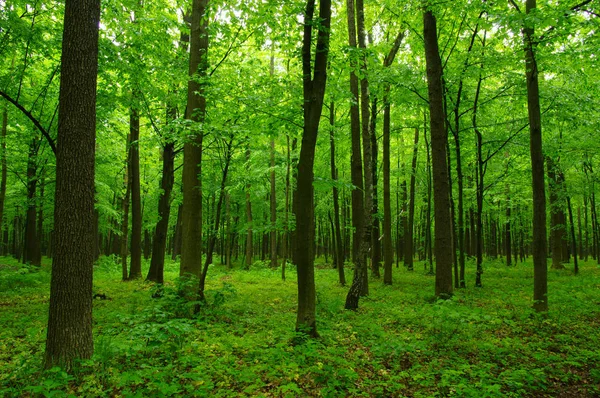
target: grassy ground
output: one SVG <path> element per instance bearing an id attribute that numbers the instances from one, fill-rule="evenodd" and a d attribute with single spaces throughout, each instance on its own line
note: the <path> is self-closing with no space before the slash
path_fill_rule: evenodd
<path id="1" fill-rule="evenodd" d="M 153 285 L 142 282 L 120 282 L 120 266 L 109 258 L 102 258 L 96 266 L 94 290 L 109 297 L 94 303 L 95 354 L 93 360 L 82 363 L 74 374 L 68 375 L 58 368 L 41 372 L 49 291 L 49 263 L 37 271 L 22 267 L 10 258 L 0 259 L 0 396 L 91 396 L 107 397 L 200 396 L 222 397 L 239 396 L 410 397 L 451 396 L 478 397 L 600 397 L 600 269 L 590 262 L 582 266 L 580 276 L 573 276 L 570 271 L 549 271 L 550 313 L 544 317 L 531 313 L 532 267 L 529 263 L 508 269 L 499 262 L 486 262 L 482 289 L 472 287 L 473 264 L 468 265 L 468 289 L 457 290 L 453 299 L 443 302 L 432 300 L 434 279 L 426 275 L 419 264 L 414 273 L 395 268 L 394 286 L 383 286 L 380 280 L 371 280 L 371 296 L 362 299 L 357 313 L 342 310 L 347 288 L 338 286 L 336 271 L 321 265 L 316 273 L 319 339 L 304 341 L 294 333 L 296 285 L 294 268 L 289 268 L 286 282 L 281 281 L 280 272 L 257 263 L 251 271 L 231 270 L 217 265 L 209 270 L 207 298 L 209 303 L 197 317 L 189 316 L 189 307 L 178 299 L 174 283 L 167 284 L 162 298 L 152 298 Z M 174 281 L 178 272 L 178 263 L 168 263 L 165 280 Z"/>

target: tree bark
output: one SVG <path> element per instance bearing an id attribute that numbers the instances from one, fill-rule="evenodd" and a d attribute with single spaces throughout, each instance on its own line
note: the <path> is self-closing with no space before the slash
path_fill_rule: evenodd
<path id="1" fill-rule="evenodd" d="M 278 266 L 277 261 L 277 211 L 276 192 L 275 169 L 275 140 L 271 139 L 270 145 L 271 149 L 270 158 L 270 230 L 270 264 L 271 268 L 275 268 Z"/>
<path id="2" fill-rule="evenodd" d="M 94 256 L 93 248 L 96 237 L 93 226 L 94 214 L 94 186 L 96 85 L 100 4 L 99 0 L 66 0 L 63 32 L 58 120 L 58 136 L 56 173 L 54 254 L 51 280 L 49 314 L 44 367 L 48 369 L 58 365 L 70 370 L 77 359 L 90 359 L 93 352 L 92 319 L 92 280 Z"/>
<path id="3" fill-rule="evenodd" d="M 8 108 L 7 104 L 5 104 L 3 112 L 0 148 L 0 163 L 1 167 L 0 188 L 0 231 L 2 230 L 4 214 L 4 209 L 6 193 L 7 175 L 6 147 L 6 140 L 8 121 Z M 6 246 L 4 249 L 7 250 Z"/>
<path id="4" fill-rule="evenodd" d="M 303 131 L 302 142 L 298 164 L 297 185 L 295 193 L 296 211 L 296 232 L 297 242 L 295 246 L 296 253 L 298 281 L 298 305 L 296 325 L 296 330 L 313 337 L 318 336 L 316 324 L 316 297 L 314 275 L 314 202 L 313 182 L 314 174 L 313 166 L 318 129 L 323 105 L 327 76 L 327 61 L 329 50 L 329 45 L 331 14 L 331 0 L 321 0 L 319 6 L 319 24 L 315 23 L 314 15 L 315 7 L 315 0 L 308 0 L 304 14 L 302 54 L 303 86 L 304 109 L 303 118 Z M 317 33 L 314 66 L 312 65 L 312 36 L 317 26 Z"/>
<path id="5" fill-rule="evenodd" d="M 128 278 L 130 280 L 138 279 L 142 277 L 141 268 L 142 246 L 142 210 L 141 201 L 140 178 L 139 151 L 139 143 L 140 123 L 138 111 L 133 105 L 130 109 L 130 145 L 129 149 L 130 153 L 131 199 L 132 226 L 131 233 L 131 253 L 130 266 Z"/>
<path id="6" fill-rule="evenodd" d="M 330 161 L 331 175 L 333 183 L 332 193 L 334 217 L 333 216 L 334 226 L 334 242 L 335 240 L 334 250 L 335 264 L 338 271 L 338 279 L 341 286 L 345 286 L 346 282 L 345 278 L 344 261 L 344 255 L 340 225 L 339 206 L 339 195 L 337 185 L 338 179 L 337 170 L 335 162 L 335 106 L 333 100 L 330 104 Z"/>
<path id="7" fill-rule="evenodd" d="M 128 277 L 127 256 L 128 258 L 128 233 L 130 200 L 131 188 L 131 179 L 130 156 L 131 135 L 129 133 L 127 140 L 127 158 L 124 173 L 125 196 L 122 201 L 122 216 L 121 231 L 120 250 L 122 274 L 122 280 L 126 281 Z"/>
<path id="8" fill-rule="evenodd" d="M 207 15 L 209 0 L 193 0 L 191 22 L 189 76 L 187 98 L 186 119 L 193 121 L 195 126 L 188 136 L 188 140 L 184 145 L 183 180 L 182 229 L 182 242 L 180 272 L 180 276 L 200 278 L 202 263 L 202 186 L 201 171 L 203 136 L 202 127 L 197 127 L 204 122 L 206 113 L 206 99 L 204 89 L 208 66 L 208 23 L 209 19 Z M 189 297 L 192 301 L 196 297 Z"/>
<path id="9" fill-rule="evenodd" d="M 156 225 L 152 242 L 152 253 L 149 271 L 146 279 L 160 284 L 164 283 L 164 261 L 170 212 L 170 199 L 174 181 L 174 143 L 168 140 L 163 147 L 162 162 L 161 192 L 159 197 L 158 210 L 158 215 L 159 219 Z"/>
<path id="10" fill-rule="evenodd" d="M 533 238 L 532 242 L 533 248 L 534 278 L 534 309 L 538 312 L 544 312 L 548 311 L 547 292 L 547 262 L 546 258 L 547 252 L 546 209 L 544 174 L 544 160 L 542 142 L 541 115 L 539 99 L 538 70 L 535 54 L 536 43 L 533 26 L 525 26 L 523 30 L 525 48 L 527 99 L 530 136 L 530 153 L 532 172 L 533 209 Z M 526 11 L 529 15 L 536 7 L 536 0 L 526 0 Z"/>
<path id="11" fill-rule="evenodd" d="M 416 179 L 418 148 L 419 130 L 416 126 L 415 131 L 413 145 L 413 152 L 411 165 L 410 188 L 408 211 L 408 218 L 407 227 L 405 231 L 404 240 L 405 245 L 404 252 L 404 264 L 408 271 L 414 271 L 413 258 L 414 258 L 413 235 L 414 228 L 415 206 L 415 199 Z"/>
<path id="12" fill-rule="evenodd" d="M 252 209 L 250 195 L 251 184 L 247 182 L 246 187 L 245 197 L 246 203 L 246 213 L 247 225 L 246 240 L 245 255 L 244 268 L 248 270 L 252 266 L 253 248 L 253 232 L 252 225 L 253 221 L 252 214 Z M 246 151 L 246 161 L 249 168 L 250 156 L 249 142 L 248 147 Z"/>
<path id="13" fill-rule="evenodd" d="M 445 121 L 442 92 L 442 67 L 437 40 L 436 19 L 431 10 L 424 12 L 424 35 L 428 88 L 431 138 L 434 193 L 435 245 L 436 269 L 436 282 L 435 295 L 441 298 L 447 298 L 453 294 L 452 277 L 452 246 L 450 208 L 450 196 L 449 192 L 447 158 L 446 152 L 447 146 L 447 131 L 444 126 Z"/>

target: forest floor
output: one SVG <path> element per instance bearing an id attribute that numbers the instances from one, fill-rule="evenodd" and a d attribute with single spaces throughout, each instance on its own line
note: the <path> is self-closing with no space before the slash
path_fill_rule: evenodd
<path id="1" fill-rule="evenodd" d="M 414 272 L 394 268 L 394 285 L 384 286 L 381 280 L 371 279 L 369 296 L 361 299 L 358 312 L 342 310 L 347 289 L 338 285 L 336 271 L 320 263 L 316 270 L 318 339 L 306 339 L 294 332 L 296 301 L 295 269 L 288 266 L 287 281 L 281 281 L 281 269 L 270 270 L 265 263 L 255 263 L 250 271 L 228 270 L 222 266 L 211 266 L 207 281 L 207 303 L 196 316 L 190 315 L 189 306 L 178 298 L 175 283 L 179 264 L 171 262 L 166 265 L 166 284 L 161 298 L 151 298 L 156 289 L 144 281 L 120 282 L 120 265 L 112 258 L 101 258 L 95 268 L 94 293 L 105 294 L 107 298 L 94 301 L 95 354 L 92 360 L 82 362 L 71 375 L 57 368 L 41 372 L 49 300 L 50 260 L 39 271 L 20 266 L 13 259 L 0 258 L 0 396 L 89 397 L 235 396 L 412 397 L 589 397 L 600 396 L 600 269 L 591 261 L 580 266 L 580 275 L 574 276 L 570 270 L 549 271 L 549 313 L 544 317 L 531 312 L 533 275 L 531 262 L 508 268 L 498 260 L 484 263 L 483 288 L 473 288 L 473 263 L 467 264 L 468 288 L 457 290 L 452 300 L 434 301 L 434 278 L 426 275 L 420 262 Z M 351 268 L 347 267 L 347 279 L 351 279 Z"/>

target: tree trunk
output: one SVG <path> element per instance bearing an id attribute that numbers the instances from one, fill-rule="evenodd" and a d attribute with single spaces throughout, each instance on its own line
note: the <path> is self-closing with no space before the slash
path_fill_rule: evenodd
<path id="1" fill-rule="evenodd" d="M 302 142 L 298 164 L 297 185 L 295 193 L 296 225 L 296 233 L 297 241 L 295 247 L 297 264 L 298 284 L 298 305 L 296 325 L 296 331 L 302 332 L 313 337 L 318 336 L 316 324 L 316 297 L 314 275 L 314 201 L 313 182 L 314 172 L 313 168 L 318 129 L 322 110 L 326 85 L 331 15 L 331 0 L 321 0 L 319 10 L 319 28 L 317 34 L 314 64 L 312 67 L 312 42 L 313 28 L 317 26 L 314 21 L 315 0 L 308 0 L 304 14 L 302 56 L 304 109 L 303 118 L 303 131 Z"/>
<path id="2" fill-rule="evenodd" d="M 433 172 L 434 196 L 435 240 L 436 274 L 436 282 L 435 295 L 441 298 L 446 298 L 452 295 L 453 291 L 452 280 L 452 246 L 450 208 L 450 188 L 448 182 L 448 172 L 446 151 L 447 147 L 447 132 L 444 125 L 445 121 L 442 93 L 442 67 L 437 40 L 436 19 L 431 10 L 424 12 L 424 35 L 428 88 Z"/>
<path id="3" fill-rule="evenodd" d="M 180 276 L 200 278 L 202 263 L 202 187 L 201 172 L 203 132 L 201 127 L 189 132 L 188 140 L 184 145 L 183 178 L 182 229 L 182 242 L 180 272 Z M 206 113 L 206 99 L 204 91 L 204 87 L 208 66 L 208 23 L 209 19 L 206 14 L 209 0 L 193 0 L 191 22 L 189 74 L 187 97 L 186 118 L 200 125 L 204 122 Z M 189 299 L 194 300 L 189 290 L 190 295 Z"/>
<path id="4" fill-rule="evenodd" d="M 333 230 L 335 243 L 334 248 L 335 265 L 338 271 L 338 278 L 341 286 L 345 286 L 346 282 L 344 268 L 344 255 L 340 225 L 339 206 L 339 195 L 337 185 L 338 180 L 336 164 L 335 163 L 335 106 L 333 100 L 330 104 L 330 165 L 333 184 L 332 193 L 334 217 L 333 216 L 334 226 Z"/>
<path id="5" fill-rule="evenodd" d="M 577 248 L 577 242 L 575 236 L 575 230 L 571 203 L 570 196 L 567 194 L 566 198 L 569 217 L 571 236 L 571 240 L 572 248 L 574 263 L 574 274 L 577 275 L 579 271 L 578 263 Z"/>
<path id="6" fill-rule="evenodd" d="M 160 284 L 164 283 L 164 261 L 170 212 L 170 199 L 174 181 L 174 143 L 168 140 L 163 147 L 161 187 L 158 206 L 158 215 L 159 219 L 156 225 L 152 242 L 152 253 L 149 271 L 146 279 Z"/>
<path id="7" fill-rule="evenodd" d="M 38 138 L 34 138 L 30 141 L 27 168 L 27 207 L 25 229 L 25 236 L 22 262 L 37 266 L 41 266 L 41 256 L 39 236 L 36 230 L 36 192 L 38 180 L 37 177 L 37 169 L 36 160 L 39 142 Z"/>
<path id="8" fill-rule="evenodd" d="M 5 104 L 3 112 L 2 127 L 0 141 L 0 161 L 1 167 L 0 190 L 0 231 L 2 230 L 4 214 L 4 209 L 6 193 L 7 175 L 6 148 L 6 140 L 8 120 L 8 113 L 7 104 Z"/>
<path id="9" fill-rule="evenodd" d="M 512 256 L 512 250 L 511 227 L 511 211 L 510 192 L 510 188 L 508 184 L 506 186 L 507 197 L 506 208 L 506 214 L 505 237 L 506 264 L 509 268 L 511 266 Z"/>
<path id="10" fill-rule="evenodd" d="M 122 274 L 122 280 L 126 281 L 128 277 L 127 256 L 128 258 L 128 236 L 129 212 L 131 188 L 131 179 L 130 156 L 131 135 L 129 133 L 127 140 L 127 159 L 124 174 L 125 195 L 122 201 L 122 216 L 121 231 L 120 250 Z"/>
<path id="11" fill-rule="evenodd" d="M 370 142 L 372 154 L 372 165 L 371 170 L 372 174 L 373 200 L 372 223 L 371 252 L 371 265 L 373 276 L 380 279 L 381 246 L 380 237 L 380 224 L 378 215 L 379 211 L 378 196 L 378 180 L 377 176 L 378 164 L 378 147 L 376 129 L 377 99 L 376 97 L 372 99 L 370 126 Z"/>
<path id="12" fill-rule="evenodd" d="M 367 251 L 362 252 L 361 247 L 365 239 L 364 234 L 365 227 L 370 228 L 365 219 L 366 210 L 363 193 L 364 182 L 363 177 L 361 145 L 359 98 L 359 85 L 358 78 L 355 72 L 357 61 L 355 57 L 350 57 L 350 64 L 351 69 L 350 78 L 350 90 L 352 97 L 350 108 L 351 150 L 351 181 L 354 186 L 351 194 L 352 206 L 353 246 L 352 257 L 354 265 L 353 281 L 347 296 L 345 309 L 357 309 L 360 296 L 364 291 L 364 282 L 366 275 Z M 349 40 L 349 46 L 355 50 L 357 46 L 355 14 L 354 9 L 354 0 L 347 0 L 347 16 Z"/>
<path id="13" fill-rule="evenodd" d="M 270 175 L 270 264 L 271 268 L 275 268 L 278 266 L 277 261 L 277 215 L 276 192 L 275 169 L 275 142 L 272 138 L 270 144 L 271 149 L 270 158 L 270 168 L 271 166 Z"/>
<path id="14" fill-rule="evenodd" d="M 552 158 L 549 156 L 546 157 L 549 193 L 550 221 L 550 238 L 552 254 L 552 269 L 564 269 L 563 260 L 563 245 L 562 243 L 564 238 L 565 226 L 563 222 L 563 202 L 561 197 L 562 191 L 562 185 L 558 176 L 560 172 L 558 166 Z"/>
<path id="15" fill-rule="evenodd" d="M 44 366 L 47 370 L 55 366 L 62 366 L 70 370 L 77 359 L 90 359 L 93 352 L 92 317 L 92 280 L 94 256 L 93 247 L 96 238 L 93 227 L 94 211 L 94 185 L 96 85 L 100 2 L 96 0 L 82 0 L 77 2 L 67 0 L 65 6 L 58 119 L 58 136 L 56 160 L 55 227 L 55 249 L 52 269 L 48 325 Z"/>
<path id="16" fill-rule="evenodd" d="M 413 152 L 411 166 L 410 191 L 408 213 L 408 222 L 404 237 L 405 248 L 404 249 L 404 264 L 408 271 L 414 271 L 413 259 L 414 257 L 413 234 L 414 228 L 415 206 L 416 173 L 417 165 L 419 131 L 418 126 L 415 130 L 413 146 Z"/>
<path id="17" fill-rule="evenodd" d="M 131 254 L 130 267 L 128 279 L 132 280 L 142 278 L 141 270 L 142 244 L 142 209 L 141 202 L 140 179 L 139 150 L 139 141 L 140 123 L 138 111 L 133 105 L 130 110 L 130 152 L 131 198 L 132 227 L 131 234 Z"/>
<path id="18" fill-rule="evenodd" d="M 245 253 L 244 268 L 248 270 L 252 266 L 253 248 L 253 234 L 252 225 L 253 221 L 252 214 L 252 208 L 251 204 L 250 195 L 251 184 L 247 182 L 246 187 L 245 197 L 246 201 L 246 213 L 247 225 L 246 242 Z M 249 168 L 250 156 L 250 150 L 248 145 L 246 152 L 246 161 Z"/>
<path id="19" fill-rule="evenodd" d="M 525 51 L 528 113 L 530 136 L 530 152 L 532 172 L 533 212 L 533 238 L 532 242 L 533 248 L 534 278 L 534 309 L 538 312 L 544 312 L 548 311 L 547 292 L 547 262 L 546 258 L 547 252 L 546 209 L 544 174 L 544 164 L 542 143 L 541 114 L 539 101 L 538 70 L 535 54 L 536 40 L 534 36 L 534 26 L 523 28 Z M 529 15 L 536 7 L 536 0 L 526 0 L 526 11 Z"/>

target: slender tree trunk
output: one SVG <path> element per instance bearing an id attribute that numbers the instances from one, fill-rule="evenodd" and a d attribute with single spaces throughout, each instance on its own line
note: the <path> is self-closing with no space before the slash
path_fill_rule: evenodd
<path id="1" fill-rule="evenodd" d="M 180 276 L 200 278 L 202 269 L 202 166 L 203 132 L 201 127 L 191 130 L 188 139 L 184 146 L 183 175 L 183 188 L 181 249 Z M 206 102 L 204 81 L 207 77 L 209 44 L 208 37 L 209 18 L 206 14 L 208 9 L 209 0 L 193 0 L 191 20 L 189 73 L 187 96 L 186 119 L 193 121 L 195 125 L 200 125 L 204 122 L 206 114 Z M 192 300 L 196 299 L 190 288 L 188 298 Z"/>
<path id="2" fill-rule="evenodd" d="M 392 227 L 391 200 L 390 177 L 390 165 L 391 167 L 390 155 L 391 106 L 389 102 L 389 86 L 385 88 L 384 103 L 383 148 L 383 195 L 384 207 L 383 230 L 384 262 L 384 284 L 391 285 L 393 281 L 392 278 L 392 267 L 394 254 L 392 244 Z M 397 253 L 398 258 L 401 253 Z"/>
<path id="3" fill-rule="evenodd" d="M 562 244 L 565 227 L 562 219 L 563 211 L 563 203 L 560 197 L 562 192 L 562 185 L 558 176 L 560 172 L 558 166 L 549 155 L 546 158 L 549 192 L 550 222 L 550 238 L 552 254 L 552 269 L 565 269 L 562 263 L 563 257 L 563 248 Z"/>
<path id="4" fill-rule="evenodd" d="M 282 257 L 282 280 L 286 281 L 285 280 L 285 274 L 288 254 L 289 248 L 289 222 L 290 200 L 290 190 L 291 162 L 291 158 L 290 143 L 289 135 L 286 136 L 286 151 L 287 155 L 286 168 L 285 196 L 285 208 L 284 229 L 282 243 L 283 250 Z"/>
<path id="5" fill-rule="evenodd" d="M 357 309 L 360 296 L 364 291 L 364 281 L 366 274 L 366 252 L 361 251 L 361 245 L 364 246 L 365 212 L 365 206 L 363 192 L 364 185 L 362 163 L 360 126 L 359 95 L 359 85 L 358 78 L 355 72 L 357 64 L 356 58 L 351 56 L 350 90 L 352 97 L 350 108 L 351 150 L 351 180 L 354 187 L 352 191 L 352 226 L 354 227 L 352 256 L 354 265 L 353 281 L 347 296 L 345 309 Z M 357 49 L 355 16 L 354 9 L 354 0 L 347 0 L 347 16 L 349 40 L 349 47 Z"/>
<path id="6" fill-rule="evenodd" d="M 140 124 L 139 115 L 137 109 L 132 106 L 130 110 L 130 134 L 131 138 L 130 149 L 131 201 L 132 224 L 131 237 L 131 254 L 130 267 L 128 279 L 132 280 L 142 278 L 141 266 L 142 246 L 142 210 L 141 201 L 140 178 L 139 151 L 139 140 Z"/>
<path id="7" fill-rule="evenodd" d="M 415 200 L 416 178 L 418 149 L 419 131 L 418 127 L 415 129 L 411 167 L 410 188 L 410 193 L 408 211 L 408 222 L 404 237 L 405 248 L 404 249 L 404 264 L 408 271 L 413 271 L 414 269 L 413 261 L 414 255 L 413 238 L 415 211 Z"/>
<path id="8" fill-rule="evenodd" d="M 548 311 L 547 292 L 547 262 L 546 258 L 547 252 L 546 209 L 544 174 L 544 163 L 542 141 L 541 116 L 539 98 L 538 75 L 538 69 L 535 55 L 536 45 L 533 26 L 523 28 L 525 51 L 528 113 L 530 136 L 530 152 L 532 172 L 533 212 L 533 237 L 534 287 L 534 309 L 538 312 L 544 312 Z M 526 0 L 526 11 L 529 15 L 536 7 L 536 0 Z"/>
<path id="9" fill-rule="evenodd" d="M 447 147 L 447 131 L 444 124 L 445 120 L 443 104 L 442 83 L 442 66 L 438 48 L 437 37 L 436 19 L 431 10 L 427 10 L 423 15 L 424 26 L 424 35 L 429 101 L 431 139 L 434 192 L 435 244 L 436 270 L 436 285 L 435 292 L 438 297 L 445 298 L 453 295 L 452 276 L 452 247 L 450 209 L 450 188 L 448 182 L 448 172 L 446 151 Z"/>
<path id="10" fill-rule="evenodd" d="M 377 99 L 375 96 L 372 101 L 371 111 L 370 140 L 372 155 L 372 165 L 371 169 L 372 175 L 373 199 L 372 235 L 371 242 L 371 265 L 373 276 L 380 279 L 381 246 L 380 237 L 380 224 L 378 215 L 379 211 L 378 196 L 378 180 L 377 176 L 378 164 L 378 147 L 376 129 Z"/>
<path id="11" fill-rule="evenodd" d="M 4 214 L 4 209 L 6 193 L 7 175 L 6 147 L 6 140 L 8 121 L 8 113 L 7 104 L 5 104 L 3 112 L 0 148 L 0 161 L 1 167 L 0 190 L 0 231 L 2 230 Z"/>
<path id="12" fill-rule="evenodd" d="M 295 247 L 297 264 L 298 284 L 298 305 L 296 325 L 296 330 L 313 337 L 318 336 L 316 324 L 316 297 L 314 275 L 314 197 L 313 186 L 314 172 L 313 168 L 318 129 L 323 105 L 327 76 L 327 61 L 329 49 L 330 26 L 331 20 L 331 0 L 320 0 L 319 8 L 318 25 L 314 23 L 315 0 L 308 0 L 304 14 L 302 57 L 304 110 L 303 117 L 303 131 L 302 142 L 298 164 L 297 185 L 294 197 L 296 213 L 296 233 L 297 241 Z M 314 32 L 317 36 L 314 63 L 312 61 L 312 38 Z M 313 28 L 319 26 L 318 32 Z"/>
<path id="13" fill-rule="evenodd" d="M 130 204 L 131 184 L 130 152 L 131 139 L 131 135 L 128 135 L 127 142 L 127 159 L 124 174 L 125 195 L 122 201 L 122 216 L 121 231 L 120 250 L 122 274 L 122 280 L 126 281 L 128 277 L 128 269 L 127 265 L 128 249 L 129 213 Z"/>
<path id="14" fill-rule="evenodd" d="M 41 255 L 39 237 L 36 231 L 36 193 L 38 180 L 37 177 L 37 167 L 36 160 L 38 149 L 39 141 L 37 137 L 32 139 L 29 146 L 29 150 L 27 166 L 27 207 L 25 229 L 25 236 L 22 262 L 37 266 L 41 266 Z"/>
<path id="15" fill-rule="evenodd" d="M 335 106 L 333 100 L 330 104 L 330 160 L 331 174 L 334 184 L 332 190 L 334 213 L 334 226 L 333 230 L 335 238 L 335 243 L 334 247 L 335 255 L 335 262 L 338 273 L 339 282 L 341 286 L 345 286 L 346 282 L 344 268 L 344 256 L 340 226 L 339 207 L 339 195 L 337 185 L 338 178 L 336 165 L 335 162 Z"/>
<path id="16" fill-rule="evenodd" d="M 152 242 L 152 253 L 149 271 L 146 279 L 160 284 L 164 283 L 164 262 L 170 214 L 170 202 L 171 194 L 174 182 L 174 142 L 168 141 L 164 144 L 162 156 L 162 167 L 161 188 L 158 206 L 158 215 L 159 219 L 156 225 Z M 173 110 L 168 110 L 168 114 L 173 115 Z"/>
<path id="17" fill-rule="evenodd" d="M 506 264 L 509 268 L 511 266 L 512 254 L 511 226 L 511 211 L 510 192 L 510 188 L 507 183 L 506 190 L 507 194 L 506 211 L 505 239 L 505 246 Z"/>
<path id="18" fill-rule="evenodd" d="M 572 248 L 574 263 L 574 274 L 577 275 L 579 271 L 578 263 L 577 248 L 577 242 L 575 236 L 575 230 L 571 203 L 570 196 L 567 194 L 566 198 L 569 217 L 571 236 L 571 240 Z"/>
<path id="19" fill-rule="evenodd" d="M 49 369 L 55 366 L 62 366 L 70 370 L 77 359 L 90 359 L 93 353 L 92 316 L 92 280 L 94 256 L 93 247 L 96 238 L 93 227 L 94 211 L 94 185 L 96 82 L 97 74 L 98 36 L 100 5 L 99 0 L 82 0 L 77 2 L 66 0 L 63 33 L 63 49 L 61 61 L 61 80 L 59 98 L 55 204 L 55 250 L 52 268 L 49 311 L 44 368 Z"/>
<path id="20" fill-rule="evenodd" d="M 364 222 L 363 226 L 365 233 L 363 237 L 365 244 L 361 246 L 361 252 L 365 259 L 363 265 L 361 295 L 366 297 L 369 293 L 368 274 L 367 270 L 368 268 L 369 252 L 373 250 L 371 245 L 373 210 L 372 158 L 373 155 L 370 140 L 370 99 L 366 50 L 366 38 L 364 8 L 363 0 L 356 0 L 356 17 L 358 40 L 358 46 L 360 50 L 360 67 L 362 76 L 360 80 L 360 103 L 361 131 L 363 155 L 364 183 Z"/>
<path id="21" fill-rule="evenodd" d="M 246 187 L 245 197 L 246 201 L 246 215 L 247 225 L 246 240 L 245 253 L 244 268 L 248 270 L 251 266 L 253 261 L 252 259 L 253 255 L 253 235 L 252 222 L 253 224 L 252 209 L 250 195 L 251 184 L 247 182 Z M 246 161 L 249 168 L 250 156 L 250 150 L 248 145 L 246 152 Z"/>
<path id="22" fill-rule="evenodd" d="M 277 214 L 276 193 L 275 170 L 275 142 L 272 138 L 270 144 L 271 149 L 270 158 L 270 168 L 271 166 L 270 175 L 270 265 L 273 269 L 277 267 Z"/>

